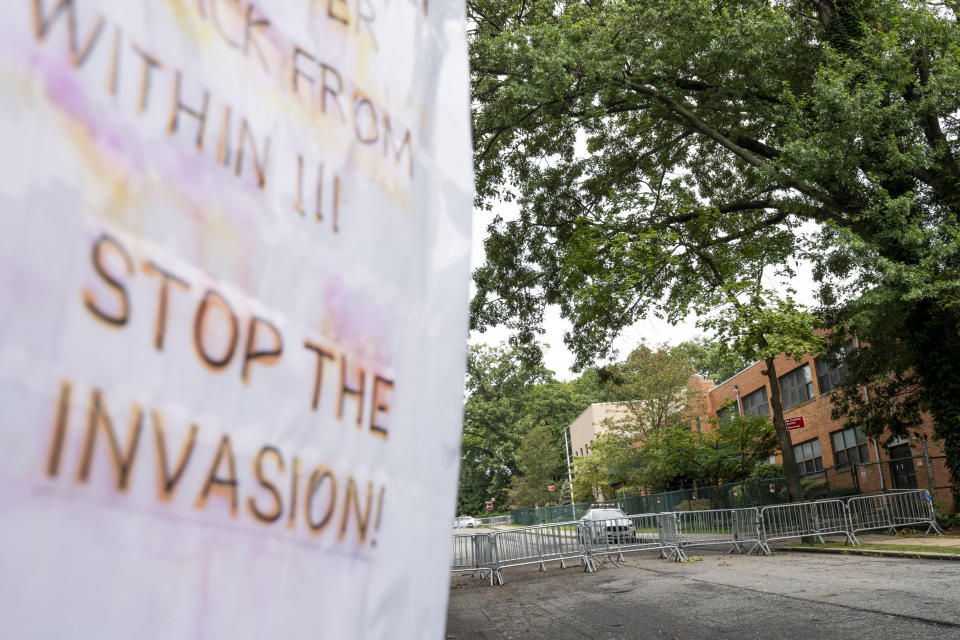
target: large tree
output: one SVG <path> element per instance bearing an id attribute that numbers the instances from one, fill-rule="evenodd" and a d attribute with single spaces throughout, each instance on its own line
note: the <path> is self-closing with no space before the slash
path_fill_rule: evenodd
<path id="1" fill-rule="evenodd" d="M 642 343 L 630 353 L 624 361 L 608 367 L 605 371 L 614 397 L 626 407 L 626 415 L 612 426 L 620 432 L 627 433 L 636 440 L 640 440 L 648 432 L 683 423 L 689 428 L 691 406 L 699 398 L 693 397 L 700 391 L 689 388 L 690 379 L 694 372 L 693 366 L 684 351 L 672 348 L 665 344 L 652 348 Z"/>
<path id="2" fill-rule="evenodd" d="M 700 337 L 679 343 L 675 349 L 685 354 L 690 360 L 696 372 L 714 383 L 719 383 L 730 378 L 748 366 L 751 362 L 722 342 L 711 338 Z"/>
<path id="3" fill-rule="evenodd" d="M 524 437 L 517 452 L 517 462 L 518 474 L 513 477 L 509 494 L 510 504 L 523 508 L 531 508 L 545 505 L 549 502 L 561 500 L 564 495 L 556 489 L 566 478 L 566 465 L 562 447 L 558 447 L 548 425 L 539 425 L 530 430 Z M 549 490 L 552 485 L 554 490 Z"/>
<path id="4" fill-rule="evenodd" d="M 893 365 L 910 372 L 923 407 L 932 413 L 957 480 L 960 465 L 960 393 L 942 393 L 960 378 L 958 323 L 960 319 L 960 172 L 956 158 L 960 128 L 960 4 L 955 0 L 631 0 L 620 2 L 558 2 L 546 0 L 469 0 L 478 206 L 514 199 L 519 206 L 516 218 L 494 217 L 486 245 L 487 263 L 475 273 L 474 327 L 507 322 L 524 338 L 537 334 L 546 305 L 557 305 L 574 326 L 565 338 L 581 366 L 606 354 L 619 331 L 652 312 L 676 321 L 691 311 L 705 312 L 725 297 L 729 320 L 746 329 L 734 338 L 752 337 L 763 360 L 783 342 L 807 349 L 810 333 L 786 298 L 758 285 L 765 270 L 785 266 L 803 252 L 816 262 L 825 300 L 843 325 L 868 335 L 871 348 L 901 348 L 901 361 L 881 363 L 873 378 L 880 381 Z M 743 323 L 760 315 L 776 322 Z M 893 320 L 902 325 L 897 332 L 884 330 Z"/>
<path id="5" fill-rule="evenodd" d="M 526 435 L 537 427 L 550 433 L 554 449 L 562 454 L 564 443 L 563 430 L 592 402 L 598 401 L 603 392 L 595 370 L 589 370 L 578 380 L 567 382 L 554 380 L 552 372 L 540 365 L 540 347 L 474 345 L 468 351 L 458 513 L 476 513 L 482 510 L 486 501 L 495 498 L 497 507 L 506 506 L 508 499 L 507 491 L 518 472 L 518 452 Z M 565 463 L 556 469 L 556 477 L 562 480 L 566 476 Z"/>
<path id="6" fill-rule="evenodd" d="M 701 486 L 738 481 L 750 476 L 756 467 L 779 450 L 778 439 L 771 423 L 764 417 L 736 417 L 713 425 L 712 429 L 700 432 L 688 430 L 677 424 L 646 433 L 642 441 L 631 440 L 629 435 L 614 430 L 596 438 L 589 455 L 577 460 L 577 472 L 574 482 L 579 491 L 595 487 L 611 497 L 613 485 L 644 488 L 649 491 L 661 491 L 677 484 L 695 483 Z"/>

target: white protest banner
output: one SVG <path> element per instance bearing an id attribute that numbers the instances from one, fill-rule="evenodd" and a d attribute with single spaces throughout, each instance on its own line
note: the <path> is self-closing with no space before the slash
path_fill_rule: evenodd
<path id="1" fill-rule="evenodd" d="M 472 181 L 464 4 L 421 0 L 143 0 L 20 0 L 8 4 L 0 28 L 0 420 L 0 637 L 179 638 L 419 638 L 443 636 L 461 424 Z"/>

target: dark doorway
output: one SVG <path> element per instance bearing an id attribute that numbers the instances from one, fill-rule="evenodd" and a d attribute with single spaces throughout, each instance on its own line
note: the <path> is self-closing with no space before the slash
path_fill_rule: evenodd
<path id="1" fill-rule="evenodd" d="M 915 468 L 909 444 L 902 444 L 889 448 L 891 474 L 893 481 L 894 488 L 899 489 L 914 489 L 918 488 Z"/>

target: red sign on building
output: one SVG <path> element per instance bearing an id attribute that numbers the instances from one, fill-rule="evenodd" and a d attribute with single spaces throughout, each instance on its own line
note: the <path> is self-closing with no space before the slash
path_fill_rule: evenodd
<path id="1" fill-rule="evenodd" d="M 791 430 L 803 428 L 804 426 L 803 416 L 794 417 L 785 419 L 785 425 L 787 430 Z"/>

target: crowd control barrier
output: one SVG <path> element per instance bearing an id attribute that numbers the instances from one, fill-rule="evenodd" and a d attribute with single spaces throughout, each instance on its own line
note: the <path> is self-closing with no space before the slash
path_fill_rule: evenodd
<path id="1" fill-rule="evenodd" d="M 534 526 L 501 531 L 489 535 L 494 566 L 492 580 L 503 583 L 501 569 L 526 565 L 539 565 L 540 569 L 545 571 L 547 562 L 559 562 L 562 569 L 567 567 L 567 561 L 575 561 L 589 571 L 594 570 L 588 564 L 583 547 L 576 532 L 580 523 L 574 522 Z"/>
<path id="2" fill-rule="evenodd" d="M 747 508 L 637 514 L 609 520 L 592 521 L 584 520 L 527 527 L 473 535 L 454 534 L 452 572 L 469 572 L 481 579 L 489 578 L 491 584 L 503 584 L 502 569 L 535 564 L 545 571 L 548 562 L 558 562 L 562 568 L 574 561 L 587 572 L 597 571 L 606 561 L 616 566 L 628 552 L 656 551 L 667 560 L 686 561 L 685 548 L 700 546 L 729 546 L 729 552 L 751 553 L 758 548 L 767 554 L 771 553 L 770 542 L 810 536 L 824 542 L 824 536 L 844 536 L 850 544 L 859 544 L 854 533 L 860 531 L 911 526 L 927 526 L 927 532 L 943 533 L 937 525 L 930 495 L 926 490 L 902 490 L 884 494 Z"/>
<path id="3" fill-rule="evenodd" d="M 850 522 L 850 532 L 852 536 L 857 532 L 880 529 L 892 529 L 905 526 L 927 526 L 926 532 L 943 533 L 937 525 L 930 494 L 925 490 L 910 490 L 877 495 L 852 497 L 847 500 L 847 509 Z"/>
<path id="4" fill-rule="evenodd" d="M 472 577 L 483 579 L 489 577 L 492 585 L 493 581 L 494 566 L 490 534 L 479 533 L 474 535 L 466 534 L 453 534 L 453 549 L 451 567 L 451 573 L 471 573 Z"/>
<path id="5" fill-rule="evenodd" d="M 744 554 L 744 545 L 751 545 L 745 553 L 749 554 L 758 548 L 762 548 L 761 541 L 759 509 L 755 508 L 747 508 L 689 511 L 677 512 L 679 540 L 680 549 L 697 546 L 730 546 L 729 552 L 737 551 Z"/>
<path id="6" fill-rule="evenodd" d="M 858 544 L 850 527 L 849 513 L 842 500 L 829 499 L 820 501 L 768 506 L 761 509 L 762 531 L 762 548 L 767 554 L 771 553 L 769 543 L 772 541 L 796 538 L 813 537 L 824 543 L 824 535 L 843 535 L 850 544 Z"/>
<path id="7" fill-rule="evenodd" d="M 614 564 L 624 559 L 624 554 L 645 551 L 657 551 L 661 557 L 670 557 L 679 556 L 678 537 L 665 532 L 662 520 L 667 519 L 675 521 L 672 514 L 639 514 L 616 519 L 581 522 L 578 531 L 578 539 L 584 547 L 585 558 L 591 569 L 595 570 L 608 561 Z M 669 531 L 676 531 L 674 525 Z"/>

